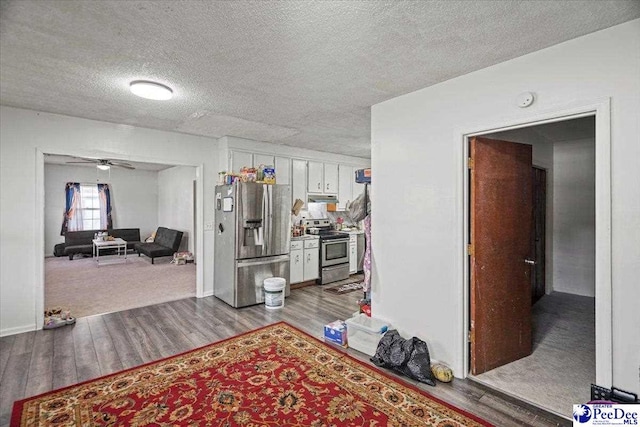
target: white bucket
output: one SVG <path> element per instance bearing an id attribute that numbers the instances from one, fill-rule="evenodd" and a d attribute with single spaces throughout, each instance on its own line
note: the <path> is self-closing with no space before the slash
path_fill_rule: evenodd
<path id="1" fill-rule="evenodd" d="M 265 296 L 265 307 L 268 309 L 279 309 L 284 307 L 285 291 L 286 281 L 284 278 L 276 277 L 265 279 L 263 283 Z"/>

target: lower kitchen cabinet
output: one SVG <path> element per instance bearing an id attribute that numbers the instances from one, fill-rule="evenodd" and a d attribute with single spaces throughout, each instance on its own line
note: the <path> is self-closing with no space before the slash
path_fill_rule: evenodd
<path id="1" fill-rule="evenodd" d="M 313 280 L 317 279 L 319 276 L 319 239 L 308 239 L 304 241 L 304 281 Z"/>
<path id="2" fill-rule="evenodd" d="M 290 283 L 298 283 L 303 281 L 304 277 L 304 260 L 303 241 L 291 241 L 290 260 Z"/>
<path id="3" fill-rule="evenodd" d="M 307 239 L 303 240 L 291 241 L 290 262 L 290 284 L 317 279 L 319 276 L 319 239 Z"/>

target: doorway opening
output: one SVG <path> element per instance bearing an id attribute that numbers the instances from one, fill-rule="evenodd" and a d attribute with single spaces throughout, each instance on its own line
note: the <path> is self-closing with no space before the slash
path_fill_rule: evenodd
<path id="1" fill-rule="evenodd" d="M 183 232 L 179 250 L 197 255 L 196 227 L 199 205 L 197 194 L 198 167 L 127 160 L 126 167 L 112 167 L 107 170 L 97 169 L 94 163 L 83 161 L 66 154 L 43 154 L 42 193 L 44 248 L 41 303 L 44 308 L 59 307 L 70 310 L 72 316 L 83 317 L 140 307 L 195 296 L 201 287 L 198 277 L 202 266 L 192 263 L 176 265 L 171 263 L 173 256 L 158 258 L 153 263 L 145 256 L 139 257 L 133 249 L 134 241 L 145 242 L 160 226 Z M 115 237 L 126 237 L 126 256 L 119 250 L 117 255 L 100 255 L 98 263 L 91 249 L 91 231 L 87 236 L 80 251 L 71 255 L 55 253 L 56 244 L 64 247 L 65 238 L 60 231 L 65 205 L 65 182 L 77 182 L 88 188 L 98 183 L 110 185 L 111 227 Z M 81 224 L 84 230 L 97 230 L 95 224 Z"/>
<path id="2" fill-rule="evenodd" d="M 564 416 L 571 417 L 572 404 L 587 402 L 590 397 L 590 383 L 596 383 L 596 123 L 595 114 L 549 123 L 535 124 L 515 129 L 483 133 L 469 138 L 469 151 L 472 162 L 469 174 L 468 224 L 470 249 L 468 276 L 470 341 L 468 350 L 470 378 Z"/>

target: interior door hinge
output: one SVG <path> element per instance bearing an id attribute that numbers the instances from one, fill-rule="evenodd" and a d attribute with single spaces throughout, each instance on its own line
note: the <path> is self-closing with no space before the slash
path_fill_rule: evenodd
<path id="1" fill-rule="evenodd" d="M 474 254 L 474 246 L 472 244 L 468 244 L 467 247 L 467 251 L 468 255 L 473 256 Z"/>
<path id="2" fill-rule="evenodd" d="M 469 343 L 472 343 L 474 338 L 474 335 L 470 329 L 468 332 L 467 339 Z"/>
<path id="3" fill-rule="evenodd" d="M 468 169 L 474 169 L 474 159 L 470 157 L 468 159 Z"/>

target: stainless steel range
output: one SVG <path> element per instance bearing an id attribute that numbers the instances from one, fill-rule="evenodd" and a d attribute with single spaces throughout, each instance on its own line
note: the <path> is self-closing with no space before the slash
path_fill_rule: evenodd
<path id="1" fill-rule="evenodd" d="M 330 283 L 348 278 L 349 276 L 349 234 L 334 230 L 329 219 L 309 219 L 304 221 L 308 234 L 317 234 L 320 239 L 319 270 L 319 276 L 318 283 L 323 284 Z"/>

